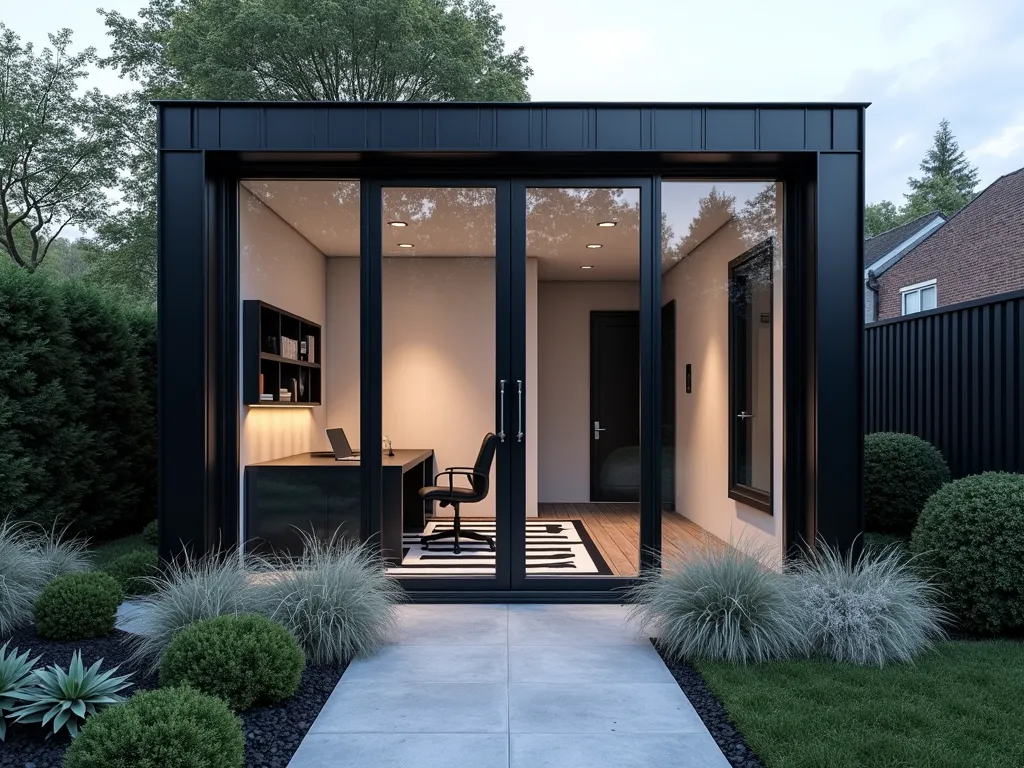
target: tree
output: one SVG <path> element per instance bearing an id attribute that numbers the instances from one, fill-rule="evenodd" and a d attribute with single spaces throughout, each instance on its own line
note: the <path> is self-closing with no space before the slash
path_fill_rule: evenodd
<path id="1" fill-rule="evenodd" d="M 100 222 L 109 204 L 104 190 L 117 182 L 115 152 L 119 142 L 112 101 L 94 89 L 77 95 L 79 83 L 87 77 L 86 67 L 97 60 L 92 47 L 75 54 L 70 53 L 72 31 L 65 29 L 49 38 L 52 47 L 37 55 L 31 43 L 21 46 L 20 38 L 0 22 L 0 248 L 16 264 L 33 272 L 40 266 L 54 242 L 68 225 L 88 227 Z"/>
<path id="2" fill-rule="evenodd" d="M 879 203 L 866 205 L 864 228 L 865 237 L 873 237 L 896 227 L 905 222 L 904 213 L 890 201 L 885 200 Z"/>
<path id="3" fill-rule="evenodd" d="M 528 99 L 526 82 L 532 73 L 522 48 L 505 53 L 501 17 L 488 0 L 263 0 L 257 3 L 240 0 L 152 0 L 136 22 L 114 12 L 104 13 L 108 28 L 115 38 L 112 60 L 124 73 L 144 80 L 150 89 L 201 98 L 357 101 L 522 101 Z"/>
<path id="4" fill-rule="evenodd" d="M 978 172 L 976 167 L 972 166 L 952 133 L 948 120 L 942 119 L 934 136 L 933 144 L 920 164 L 920 170 L 925 173 L 920 179 L 908 178 L 909 191 L 905 196 L 907 202 L 904 209 L 905 220 L 938 209 L 949 218 L 973 199 L 978 182 Z"/>
<path id="5" fill-rule="evenodd" d="M 128 133 L 124 149 L 123 207 L 99 226 L 86 246 L 91 278 L 135 298 L 155 299 L 156 249 L 155 113 L 148 101 L 157 98 L 289 99 L 318 100 L 527 100 L 526 80 L 533 74 L 522 48 L 505 54 L 500 13 L 486 0 L 284 0 L 150 0 L 135 19 L 101 9 L 111 40 L 111 56 L 100 63 L 141 85 L 138 91 L 121 98 L 119 114 Z"/>

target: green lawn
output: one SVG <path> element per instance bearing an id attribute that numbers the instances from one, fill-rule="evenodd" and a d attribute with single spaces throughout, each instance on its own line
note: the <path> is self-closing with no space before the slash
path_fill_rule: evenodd
<path id="1" fill-rule="evenodd" d="M 115 558 L 125 553 L 139 549 L 150 549 L 154 548 L 143 541 L 141 533 L 102 543 L 92 547 L 93 561 L 96 568 L 100 569 Z"/>
<path id="2" fill-rule="evenodd" d="M 699 662 L 695 665 L 724 704 L 747 743 L 769 768 L 1017 768 L 1024 766 L 1024 642 L 946 642 L 911 665 L 869 669 L 827 662 L 791 661 L 744 667 L 720 663 Z"/>

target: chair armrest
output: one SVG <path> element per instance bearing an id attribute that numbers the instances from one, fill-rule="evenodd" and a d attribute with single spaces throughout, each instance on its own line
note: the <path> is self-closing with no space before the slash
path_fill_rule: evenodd
<path id="1" fill-rule="evenodd" d="M 443 475 L 449 476 L 449 492 L 453 492 L 453 479 L 455 474 L 463 475 L 469 477 L 475 476 L 486 477 L 483 473 L 479 472 L 472 468 L 449 468 L 435 476 L 433 484 L 436 486 L 439 478 Z"/>

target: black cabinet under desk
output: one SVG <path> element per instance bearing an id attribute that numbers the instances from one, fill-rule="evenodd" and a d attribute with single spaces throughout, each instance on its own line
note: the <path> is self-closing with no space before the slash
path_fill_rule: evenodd
<path id="1" fill-rule="evenodd" d="M 367 540 L 368 532 L 361 529 L 361 476 L 359 460 L 337 460 L 329 455 L 304 453 L 249 465 L 245 468 L 245 534 L 248 550 L 262 554 L 285 553 L 300 554 L 302 547 L 299 530 L 312 533 L 325 540 L 335 533 L 360 541 Z M 431 483 L 433 476 L 433 451 L 429 449 L 394 449 L 394 456 L 382 455 L 382 504 L 380 534 L 384 555 L 393 565 L 402 562 L 402 531 L 422 531 L 433 504 L 419 499 L 419 489 Z"/>

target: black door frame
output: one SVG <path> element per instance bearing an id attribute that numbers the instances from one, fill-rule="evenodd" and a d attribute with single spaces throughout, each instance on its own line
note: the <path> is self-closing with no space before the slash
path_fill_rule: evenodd
<path id="1" fill-rule="evenodd" d="M 543 177 L 514 179 L 512 189 L 512 294 L 513 332 L 511 352 L 514 379 L 527 381 L 526 297 L 527 291 L 526 222 L 526 190 L 532 188 L 638 188 L 640 195 L 640 229 L 641 457 L 641 489 L 653 488 L 661 458 L 658 434 L 659 404 L 654 400 L 660 389 L 655 380 L 660 374 L 660 271 L 657 266 L 661 254 L 653 234 L 661 213 L 654 192 L 655 176 L 574 176 L 561 178 Z M 513 553 L 522 553 L 522 559 L 513 559 L 512 589 L 519 593 L 559 594 L 569 599 L 587 594 L 603 599 L 635 584 L 636 578 L 611 576 L 527 576 L 525 570 L 525 525 L 512 525 L 511 530 Z M 660 542 L 660 497 L 642 491 L 640 509 L 639 572 L 655 566 Z M 518 464 L 513 487 L 513 513 L 525 521 L 526 501 L 526 446 L 530 438 L 529 434 L 516 452 Z M 524 390 L 525 403 L 533 394 Z"/>
<path id="2" fill-rule="evenodd" d="M 496 534 L 495 573 L 493 577 L 481 575 L 397 577 L 406 589 L 414 595 L 448 593 L 454 596 L 467 593 L 498 594 L 511 589 L 512 559 L 513 488 L 518 479 L 512 439 L 512 381 L 510 341 L 517 318 L 510 305 L 512 260 L 510 230 L 511 184 L 509 179 L 436 177 L 376 178 L 366 183 L 366 207 L 372 210 L 361 230 L 370 258 L 363 259 L 363 270 L 372 273 L 362 281 L 368 293 L 360 310 L 364 344 L 372 349 L 372 358 L 362 358 L 369 369 L 362 372 L 362 402 L 372 402 L 371 408 L 363 407 L 361 427 L 365 445 L 380 445 L 382 438 L 382 401 L 383 247 L 383 190 L 389 188 L 482 188 L 495 190 L 495 332 L 494 433 L 506 432 L 506 439 L 499 442 L 495 456 L 496 480 L 494 489 Z M 364 529 L 371 540 L 379 542 L 380 515 L 372 512 L 381 508 L 379 502 L 366 504 L 364 488 Z M 505 382 L 504 396 L 500 387 L 501 380 Z"/>

